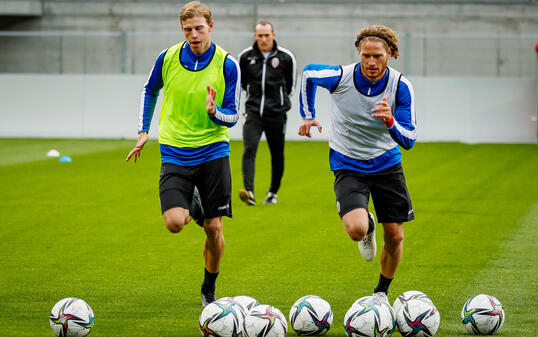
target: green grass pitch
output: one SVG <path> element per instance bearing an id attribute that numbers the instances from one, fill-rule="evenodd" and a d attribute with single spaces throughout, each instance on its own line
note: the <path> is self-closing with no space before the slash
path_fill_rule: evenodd
<path id="1" fill-rule="evenodd" d="M 0 139 L 0 336 L 52 336 L 48 321 L 49 309 L 63 297 L 78 297 L 88 301 L 95 313 L 95 326 L 90 336 L 199 336 L 200 288 L 203 275 L 202 247 L 205 233 L 193 222 L 177 235 L 167 232 L 162 221 L 158 202 L 159 152 L 155 141 L 147 145 L 137 165 L 123 161 L 135 140 L 86 140 Z M 403 164 L 417 219 L 405 225 L 404 257 L 388 295 L 392 304 L 397 295 L 407 290 L 420 290 L 429 295 L 441 312 L 441 325 L 437 337 L 468 336 L 460 321 L 460 309 L 470 296 L 485 292 L 496 297 L 504 304 L 507 319 L 499 336 L 537 336 L 538 317 L 536 313 L 538 268 L 538 144 L 514 145 L 438 143 L 418 143 L 411 151 L 404 151 Z M 241 187 L 241 142 L 232 142 L 233 219 L 224 219 L 226 247 L 217 286 L 217 297 L 247 295 L 279 308 L 286 316 L 295 300 L 306 294 L 317 294 L 332 304 L 335 319 L 328 336 L 345 336 L 342 323 L 345 312 L 356 298 L 370 294 L 377 283 L 380 259 L 367 263 L 361 258 L 355 243 L 348 239 L 336 211 L 326 142 L 287 142 L 286 147 L 286 167 L 278 205 L 245 206 L 236 195 Z M 261 143 L 257 159 L 256 198 L 262 201 L 269 186 L 269 157 L 266 143 Z M 73 163 L 62 163 L 44 156 L 52 147 L 72 157 Z M 382 229 L 380 225 L 377 230 L 378 245 L 382 244 Z"/>

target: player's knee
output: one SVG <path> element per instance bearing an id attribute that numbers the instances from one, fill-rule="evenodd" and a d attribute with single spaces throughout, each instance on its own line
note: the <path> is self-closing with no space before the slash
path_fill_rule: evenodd
<path id="1" fill-rule="evenodd" d="M 204 229 L 208 238 L 214 238 L 219 236 L 222 235 L 222 222 L 217 220 L 211 220 L 206 222 L 204 225 Z"/>
<path id="2" fill-rule="evenodd" d="M 397 247 L 403 242 L 404 238 L 403 232 L 402 232 L 396 231 L 398 232 L 392 232 L 386 233 L 384 238 L 385 244 L 389 246 L 390 247 Z"/>
<path id="3" fill-rule="evenodd" d="M 362 224 L 358 223 L 344 223 L 344 226 L 347 233 L 350 238 L 354 241 L 359 241 L 363 239 L 367 232 L 367 226 L 363 226 Z"/>
<path id="4" fill-rule="evenodd" d="M 182 230 L 186 223 L 186 218 L 177 214 L 166 214 L 166 212 L 163 216 L 166 228 L 172 233 L 178 233 Z"/>
<path id="5" fill-rule="evenodd" d="M 165 222 L 165 224 L 168 230 L 172 233 L 179 233 L 183 228 L 184 226 L 185 225 L 177 222 L 169 221 L 170 222 Z"/>

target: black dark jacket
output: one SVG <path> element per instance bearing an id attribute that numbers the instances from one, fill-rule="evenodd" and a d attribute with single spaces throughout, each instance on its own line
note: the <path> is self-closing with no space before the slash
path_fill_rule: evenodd
<path id="1" fill-rule="evenodd" d="M 245 107 L 248 118 L 260 118 L 265 122 L 273 124 L 285 123 L 287 118 L 286 113 L 291 107 L 289 96 L 293 89 L 295 84 L 296 63 L 295 56 L 288 50 L 278 46 L 274 40 L 274 46 L 268 57 L 265 61 L 263 55 L 255 42 L 252 47 L 245 49 L 239 56 L 239 61 L 241 72 L 241 81 L 242 87 L 246 92 L 246 100 Z"/>

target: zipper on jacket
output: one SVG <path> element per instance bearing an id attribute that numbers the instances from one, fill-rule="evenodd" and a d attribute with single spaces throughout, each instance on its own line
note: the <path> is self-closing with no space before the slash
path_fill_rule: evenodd
<path id="1" fill-rule="evenodd" d="M 282 85 L 280 87 L 280 98 L 281 106 L 285 105 L 284 104 L 284 99 Z"/>
<path id="2" fill-rule="evenodd" d="M 195 58 L 195 62 L 194 69 L 196 72 L 197 68 L 199 59 L 197 55 Z"/>
<path id="3" fill-rule="evenodd" d="M 261 86 L 262 94 L 260 102 L 260 117 L 264 116 L 263 115 L 263 111 L 265 98 L 265 83 L 266 67 L 267 61 L 269 58 L 269 56 L 266 60 L 265 58 L 263 64 L 262 73 Z"/>

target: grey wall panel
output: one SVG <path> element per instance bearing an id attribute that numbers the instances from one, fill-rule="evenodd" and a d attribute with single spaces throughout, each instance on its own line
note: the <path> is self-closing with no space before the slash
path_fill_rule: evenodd
<path id="1" fill-rule="evenodd" d="M 136 138 L 137 125 L 142 88 L 147 76 L 137 75 L 0 75 L 0 137 Z M 537 105 L 536 84 L 533 79 L 523 78 L 411 77 L 415 93 L 416 105 L 418 141 L 505 142 L 537 142 Z M 322 134 L 313 129 L 313 140 L 327 140 L 330 127 L 328 105 L 328 92 L 324 89 L 318 89 L 316 107 L 318 118 L 324 128 Z M 292 98 L 292 108 L 288 113 L 287 140 L 307 140 L 296 133 L 301 120 L 298 112 L 299 100 L 299 90 Z M 157 138 L 160 100 L 153 119 L 150 137 Z M 241 139 L 242 118 L 230 131 L 231 139 Z"/>

